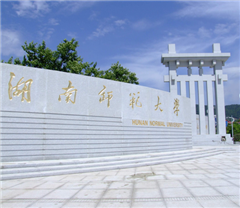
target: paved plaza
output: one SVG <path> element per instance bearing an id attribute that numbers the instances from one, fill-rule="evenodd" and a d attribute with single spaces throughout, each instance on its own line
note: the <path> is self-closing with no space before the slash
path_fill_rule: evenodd
<path id="1" fill-rule="evenodd" d="M 164 164 L 116 170 L 76 174 L 33 178 L 2 181 L 2 208 L 12 207 L 16 208 L 34 207 L 51 208 L 70 207 L 86 208 L 119 207 L 134 208 L 167 207 L 240 207 L 239 188 L 240 183 L 239 178 L 239 146 L 231 146 L 227 148 L 231 148 L 235 151 L 228 151 L 219 155 L 209 157 Z"/>

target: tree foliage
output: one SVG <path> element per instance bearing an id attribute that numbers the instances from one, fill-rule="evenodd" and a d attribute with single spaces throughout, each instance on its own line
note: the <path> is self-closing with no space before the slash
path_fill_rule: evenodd
<path id="1" fill-rule="evenodd" d="M 77 41 L 74 38 L 70 41 L 65 39 L 57 46 L 57 50 L 53 51 L 46 47 L 45 41 L 38 45 L 36 44 L 38 43 L 30 42 L 29 45 L 26 41 L 22 47 L 26 53 L 23 57 L 22 61 L 17 57 L 14 61 L 12 57 L 5 63 L 19 65 L 34 67 L 72 73 L 85 75 L 88 76 L 98 77 L 108 79 L 135 84 L 139 84 L 135 73 L 131 73 L 127 68 L 123 68 L 118 62 L 112 65 L 111 68 L 105 71 L 100 70 L 100 68 L 97 68 L 97 62 L 93 62 L 89 63 L 87 62 L 83 62 L 83 58 L 78 56 L 76 48 L 79 46 Z"/>
<path id="2" fill-rule="evenodd" d="M 234 135 L 239 134 L 240 134 L 240 124 L 236 122 L 234 122 L 233 125 L 233 131 Z M 231 134 L 232 137 L 232 124 L 228 124 L 227 128 L 226 129 L 227 134 Z"/>
<path id="3" fill-rule="evenodd" d="M 240 105 L 238 104 L 235 104 L 231 105 L 226 105 L 225 107 L 226 117 L 234 116 L 232 117 L 236 118 L 240 118 Z"/>
<path id="4" fill-rule="evenodd" d="M 139 84 L 138 79 L 136 76 L 136 74 L 131 72 L 126 68 L 125 68 L 119 64 L 119 62 L 112 64 L 111 68 L 104 72 L 103 78 L 108 79 L 114 80 L 122 82 L 130 83 L 135 84 Z"/>

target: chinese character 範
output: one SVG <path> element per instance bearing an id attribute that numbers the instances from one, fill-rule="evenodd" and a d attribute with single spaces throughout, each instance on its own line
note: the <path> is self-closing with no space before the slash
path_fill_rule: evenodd
<path id="1" fill-rule="evenodd" d="M 132 96 L 132 100 L 131 98 L 129 106 L 131 106 L 133 110 L 134 106 L 135 103 L 136 107 L 140 107 L 141 109 L 142 105 L 142 104 L 139 100 L 140 97 L 138 96 L 137 100 L 134 96 L 135 96 L 135 93 L 133 93 L 133 97 L 130 92 L 129 96 Z M 139 92 L 138 93 L 139 95 Z"/>

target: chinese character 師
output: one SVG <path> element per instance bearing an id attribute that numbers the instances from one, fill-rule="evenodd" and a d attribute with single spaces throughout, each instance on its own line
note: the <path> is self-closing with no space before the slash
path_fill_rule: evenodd
<path id="1" fill-rule="evenodd" d="M 103 89 L 97 94 L 102 96 L 101 98 L 100 96 L 99 102 L 102 103 L 106 98 L 108 101 L 107 107 L 109 108 L 110 106 L 110 100 L 113 98 L 112 91 L 106 93 L 109 95 L 106 97 L 105 98 L 105 93 L 106 87 L 107 86 L 103 85 Z"/>

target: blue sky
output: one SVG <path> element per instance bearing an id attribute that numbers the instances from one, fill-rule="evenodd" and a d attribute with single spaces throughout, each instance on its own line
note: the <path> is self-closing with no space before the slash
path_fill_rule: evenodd
<path id="1" fill-rule="evenodd" d="M 58 44 L 64 39 L 68 39 L 75 38 L 79 43 L 78 54 L 82 57 L 84 62 L 97 62 L 100 69 L 106 70 L 114 63 L 119 61 L 121 65 L 136 73 L 141 85 L 163 90 L 168 92 L 168 83 L 163 83 L 163 76 L 168 74 L 168 70 L 165 66 L 161 64 L 161 53 L 168 53 L 168 43 L 175 43 L 177 53 L 208 53 L 212 52 L 212 43 L 220 43 L 222 52 L 230 52 L 231 56 L 226 63 L 223 69 L 223 73 L 228 74 L 228 81 L 224 83 L 225 91 L 225 104 L 239 104 L 240 40 L 240 1 L 130 1 L 27 1 L 1 1 L 1 59 L 7 60 L 12 56 L 22 58 L 24 53 L 21 47 L 25 41 L 29 42 L 33 41 L 39 43 L 45 40 L 48 47 L 55 51 Z M 204 72 L 211 73 L 213 69 L 204 69 Z M 195 73 L 198 71 L 193 69 Z"/>

